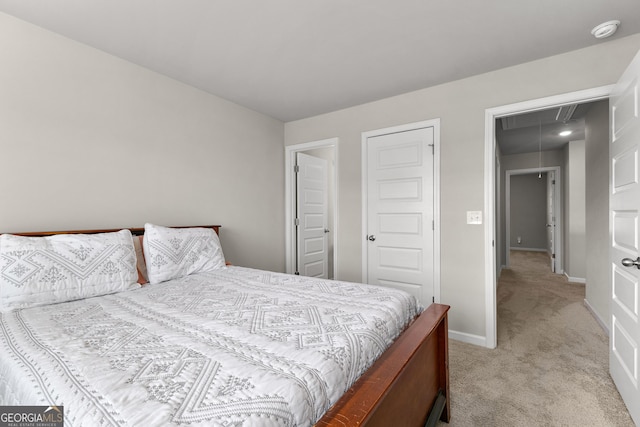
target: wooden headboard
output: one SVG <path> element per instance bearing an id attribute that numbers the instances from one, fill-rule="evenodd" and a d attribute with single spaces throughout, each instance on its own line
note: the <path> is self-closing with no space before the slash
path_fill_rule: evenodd
<path id="1" fill-rule="evenodd" d="M 111 232 L 116 232 L 122 230 L 123 228 L 117 229 L 105 229 L 83 230 L 68 230 L 36 232 L 30 232 L 10 233 L 17 235 L 33 237 L 39 237 L 63 234 L 93 234 Z M 200 225 L 198 226 L 189 226 L 173 227 L 176 228 L 193 228 L 197 227 L 202 228 L 212 228 L 219 235 L 219 231 L 220 225 Z M 128 228 L 133 235 L 144 235 L 144 227 L 135 227 L 133 228 Z"/>

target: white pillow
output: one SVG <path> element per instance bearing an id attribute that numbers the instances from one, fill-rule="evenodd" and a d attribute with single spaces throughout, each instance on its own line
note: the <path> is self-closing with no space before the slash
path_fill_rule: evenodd
<path id="1" fill-rule="evenodd" d="M 6 234 L 0 235 L 0 312 L 103 295 L 140 287 L 137 283 L 136 257 L 130 230 L 122 230 L 118 232 L 93 234 L 65 234 L 43 237 L 29 237 Z"/>
<path id="2" fill-rule="evenodd" d="M 225 267 L 225 261 L 218 236 L 214 230 L 209 228 L 170 228 L 146 223 L 143 241 L 143 246 L 147 269 L 149 282 L 153 284 L 196 273 L 215 270 Z"/>

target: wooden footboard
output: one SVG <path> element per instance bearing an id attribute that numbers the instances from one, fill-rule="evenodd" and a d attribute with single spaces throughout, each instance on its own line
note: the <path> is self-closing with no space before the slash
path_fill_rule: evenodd
<path id="1" fill-rule="evenodd" d="M 419 316 L 410 325 L 383 355 L 377 360 L 324 416 L 316 423 L 317 427 L 332 426 L 424 426 L 427 422 L 435 424 L 438 418 L 446 422 L 450 419 L 449 379 L 448 362 L 448 336 L 447 313 L 449 306 L 437 304 L 432 304 Z"/>

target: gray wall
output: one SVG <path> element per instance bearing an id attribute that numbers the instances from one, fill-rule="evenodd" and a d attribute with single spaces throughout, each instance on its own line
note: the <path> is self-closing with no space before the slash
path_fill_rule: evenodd
<path id="1" fill-rule="evenodd" d="M 3 162 L 0 172 L 0 193 L 3 199 L 0 214 L 0 232 L 132 227 L 151 222 L 167 225 L 222 224 L 221 239 L 226 257 L 235 264 L 284 271 L 284 123 L 198 90 L 102 52 L 0 13 L 0 151 Z"/>
<path id="2" fill-rule="evenodd" d="M 525 169 L 531 169 L 538 168 L 541 163 L 541 167 L 549 167 L 562 166 L 564 161 L 564 153 L 560 150 L 555 150 L 551 151 L 543 151 L 539 159 L 538 153 L 528 153 L 503 156 L 500 158 L 501 166 L 501 182 L 499 195 L 495 195 L 500 199 L 500 211 L 501 223 L 496 226 L 500 227 L 501 239 L 496 246 L 500 248 L 501 260 L 501 266 L 506 266 L 506 251 L 511 246 L 510 242 L 506 242 L 506 190 L 507 172 Z M 545 243 L 544 248 L 548 247 Z M 517 176 L 512 174 L 511 177 Z"/>
<path id="3" fill-rule="evenodd" d="M 571 141 L 564 149 L 565 160 L 564 173 L 564 187 L 565 191 L 564 198 L 564 244 L 565 248 L 564 257 L 564 266 L 565 274 L 572 280 L 583 282 L 586 277 L 586 205 L 585 200 L 586 196 L 585 171 L 585 141 Z"/>
<path id="4" fill-rule="evenodd" d="M 440 165 L 441 199 L 441 301 L 451 305 L 449 329 L 472 339 L 482 340 L 485 335 L 486 316 L 485 249 L 489 246 L 485 240 L 484 228 L 466 224 L 466 211 L 484 210 L 484 164 L 485 112 L 488 108 L 611 84 L 616 81 L 640 47 L 640 34 L 598 44 L 591 47 L 404 94 L 359 106 L 285 124 L 285 143 L 289 145 L 335 137 L 339 138 L 339 215 L 342 232 L 337 241 L 340 258 L 337 268 L 338 278 L 358 281 L 362 278 L 361 141 L 362 132 L 419 121 L 441 118 L 441 161 Z M 466 260 L 465 268 L 460 267 L 459 259 Z"/>
<path id="5" fill-rule="evenodd" d="M 610 326 L 610 293 L 609 228 L 609 157 L 608 153 L 609 127 L 609 118 L 608 101 L 602 101 L 591 107 L 588 112 L 585 121 L 586 195 L 586 227 L 587 231 L 586 242 L 586 300 L 601 322 L 608 327 Z"/>
<path id="6" fill-rule="evenodd" d="M 547 237 L 546 216 L 547 174 L 543 173 L 540 178 L 535 174 L 512 175 L 510 181 L 510 249 L 530 249 L 546 251 L 548 246 Z M 518 237 L 522 240 L 518 244 Z"/>

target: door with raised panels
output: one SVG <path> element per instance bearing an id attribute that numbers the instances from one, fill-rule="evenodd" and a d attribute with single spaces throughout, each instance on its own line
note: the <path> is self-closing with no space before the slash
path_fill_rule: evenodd
<path id="1" fill-rule="evenodd" d="M 640 426 L 640 395 L 639 382 L 640 356 L 639 352 L 640 336 L 640 289 L 640 250 L 639 246 L 640 196 L 639 170 L 640 134 L 639 104 L 640 56 L 639 52 L 616 85 L 610 99 L 610 117 L 611 123 L 610 146 L 610 217 L 612 282 L 611 297 L 610 354 L 610 373 L 635 423 Z"/>
<path id="2" fill-rule="evenodd" d="M 371 137 L 366 139 L 367 230 L 366 241 L 367 259 L 367 282 L 401 289 L 416 296 L 425 307 L 432 303 L 434 292 L 434 159 L 433 151 L 434 137 L 433 126 Z"/>
<path id="3" fill-rule="evenodd" d="M 301 153 L 297 153 L 296 191 L 297 195 L 297 271 L 300 275 L 323 278 L 328 278 L 328 259 L 327 234 L 328 210 L 327 189 L 328 185 L 327 174 L 327 160 Z"/>

